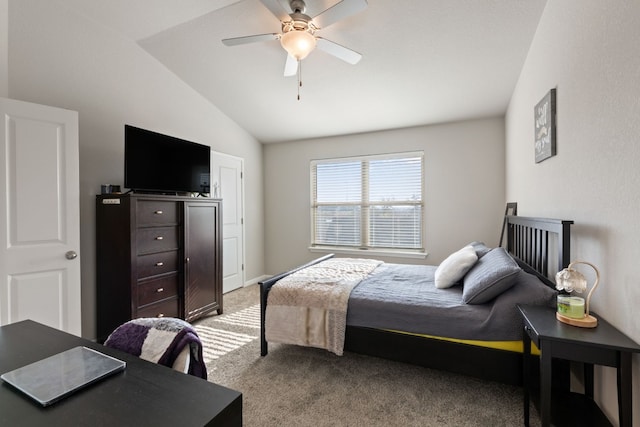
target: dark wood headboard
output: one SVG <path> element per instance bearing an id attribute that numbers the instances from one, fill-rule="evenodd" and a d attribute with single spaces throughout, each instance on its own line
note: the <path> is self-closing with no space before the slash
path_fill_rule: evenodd
<path id="1" fill-rule="evenodd" d="M 568 220 L 514 216 L 506 216 L 507 232 L 507 250 L 519 263 L 525 270 L 534 273 L 550 286 L 556 286 L 552 280 L 556 272 L 568 266 L 570 262 L 570 243 L 571 239 L 570 226 L 575 222 Z"/>

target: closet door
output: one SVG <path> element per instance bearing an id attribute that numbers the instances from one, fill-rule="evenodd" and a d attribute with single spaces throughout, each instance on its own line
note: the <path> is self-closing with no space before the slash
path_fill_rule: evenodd
<path id="1" fill-rule="evenodd" d="M 81 335 L 81 299 L 80 272 L 78 114 L 74 111 L 0 98 L 0 138 L 2 142 L 0 172 L 0 325 L 30 319 L 77 335 Z"/>
<path id="2" fill-rule="evenodd" d="M 221 198 L 223 202 L 222 209 L 222 249 L 225 256 L 222 263 L 223 294 L 244 286 L 244 225 L 243 216 L 244 194 L 243 175 L 244 159 L 212 151 L 211 161 L 211 182 L 213 186 L 214 198 Z"/>
<path id="3" fill-rule="evenodd" d="M 222 313 L 222 289 L 220 255 L 220 224 L 219 219 L 220 207 L 219 202 L 208 200 L 184 202 L 184 232 L 185 240 L 184 244 L 185 264 L 185 317 L 188 322 L 201 316 L 216 311 L 220 314 Z"/>

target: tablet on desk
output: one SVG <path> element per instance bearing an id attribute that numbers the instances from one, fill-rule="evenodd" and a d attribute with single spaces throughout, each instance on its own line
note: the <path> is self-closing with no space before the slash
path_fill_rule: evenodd
<path id="1" fill-rule="evenodd" d="M 43 406 L 47 406 L 84 387 L 121 370 L 125 369 L 127 363 L 120 360 L 86 347 L 78 346 L 25 366 L 0 375 L 1 379 L 31 397 Z"/>

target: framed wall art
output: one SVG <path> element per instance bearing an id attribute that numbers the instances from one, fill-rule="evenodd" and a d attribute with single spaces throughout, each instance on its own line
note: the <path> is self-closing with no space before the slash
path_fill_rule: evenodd
<path id="1" fill-rule="evenodd" d="M 551 89 L 534 108 L 535 128 L 535 162 L 538 163 L 551 157 L 556 155 L 556 89 Z"/>

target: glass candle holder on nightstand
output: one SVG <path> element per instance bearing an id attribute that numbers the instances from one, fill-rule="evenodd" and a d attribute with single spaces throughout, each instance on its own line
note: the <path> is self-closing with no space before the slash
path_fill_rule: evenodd
<path id="1" fill-rule="evenodd" d="M 581 293 L 585 291 L 587 287 L 587 280 L 582 274 L 572 267 L 576 264 L 584 264 L 594 268 L 596 279 L 592 287 L 587 295 L 586 302 L 583 298 L 566 295 L 558 295 L 556 318 L 560 321 L 575 326 L 589 328 L 597 327 L 597 319 L 589 313 L 590 300 L 593 292 L 599 283 L 599 271 L 595 266 L 587 262 L 581 261 L 574 261 L 566 268 L 556 274 L 556 289 L 570 293 L 574 291 Z"/>

